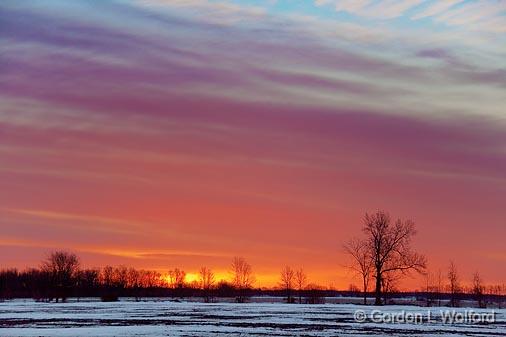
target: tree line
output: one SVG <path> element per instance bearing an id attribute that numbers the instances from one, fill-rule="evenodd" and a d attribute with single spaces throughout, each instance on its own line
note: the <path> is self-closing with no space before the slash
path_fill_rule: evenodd
<path id="1" fill-rule="evenodd" d="M 253 294 L 266 294 L 283 295 L 288 303 L 322 303 L 329 292 L 322 287 L 308 281 L 307 275 L 302 268 L 283 267 L 280 272 L 278 289 L 267 291 L 254 288 L 255 278 L 251 265 L 242 257 L 233 258 L 230 268 L 231 277 L 229 281 L 223 280 L 217 281 L 214 273 L 210 268 L 203 266 L 198 273 L 198 279 L 187 283 L 185 271 L 176 267 L 164 274 L 157 271 L 131 268 L 124 266 L 82 269 L 79 257 L 72 252 L 54 251 L 41 264 L 40 268 L 33 268 L 22 271 L 10 269 L 0 271 L 0 298 L 31 297 L 39 301 L 64 301 L 69 297 L 99 297 L 104 301 L 113 301 L 126 296 L 138 299 L 154 296 L 180 298 L 198 296 L 209 302 L 218 297 L 235 297 L 237 302 L 245 302 Z M 387 295 L 395 292 L 399 281 L 414 272 L 425 275 L 426 283 L 424 289 L 428 306 L 437 303 L 441 306 L 441 299 L 449 297 L 450 305 L 457 306 L 465 289 L 460 284 L 460 280 L 455 264 L 450 262 L 445 284 L 441 270 L 436 275 L 427 271 L 427 260 L 425 256 L 414 251 L 411 245 L 412 239 L 416 233 L 414 221 L 408 220 L 392 220 L 389 214 L 383 211 L 378 211 L 364 216 L 361 237 L 354 238 L 344 243 L 344 250 L 351 258 L 350 268 L 361 278 L 361 289 L 364 305 L 369 295 L 374 297 L 374 304 L 379 305 L 387 303 Z M 469 293 L 474 295 L 480 306 L 485 306 L 491 294 L 499 296 L 504 295 L 505 287 L 489 287 L 487 292 L 479 273 L 475 273 Z M 349 288 L 349 293 L 355 295 L 360 291 L 354 286 Z"/>
<path id="2" fill-rule="evenodd" d="M 476 271 L 471 275 L 467 286 L 462 284 L 462 280 L 457 267 L 453 261 L 450 261 L 449 265 L 446 271 L 438 270 L 435 272 L 425 272 L 425 283 L 423 290 L 426 295 L 426 300 L 427 306 L 436 305 L 441 306 L 443 302 L 442 299 L 446 298 L 449 306 L 458 307 L 463 300 L 474 300 L 480 308 L 487 308 L 490 304 L 497 303 L 500 307 L 504 299 L 502 297 L 506 295 L 506 284 L 486 285 L 480 273 Z"/>
<path id="3" fill-rule="evenodd" d="M 40 268 L 32 268 L 22 271 L 15 269 L 6 269 L 0 270 L 0 299 L 23 298 L 32 298 L 38 301 L 47 302 L 55 302 L 64 301 L 70 297 L 99 297 L 104 301 L 115 301 L 122 297 L 132 297 L 138 300 L 147 297 L 170 297 L 177 300 L 188 297 L 201 297 L 206 302 L 210 302 L 219 297 L 235 298 L 236 302 L 246 302 L 251 296 L 260 294 L 277 295 L 282 295 L 283 290 L 263 290 L 254 288 L 255 279 L 251 265 L 243 257 L 234 257 L 230 269 L 231 277 L 230 281 L 222 280 L 216 280 L 215 273 L 208 267 L 200 268 L 197 280 L 188 283 L 185 270 L 176 268 L 163 274 L 157 271 L 131 268 L 124 266 L 106 266 L 102 268 L 81 268 L 81 263 L 79 258 L 75 253 L 63 251 L 54 251 L 41 264 Z M 324 288 L 313 284 L 306 284 L 307 278 L 301 269 L 297 271 L 298 278 L 298 294 L 300 303 L 322 303 L 326 294 Z M 292 289 L 292 281 L 289 277 L 285 282 L 288 289 Z M 287 299 L 292 302 L 291 293 Z"/>

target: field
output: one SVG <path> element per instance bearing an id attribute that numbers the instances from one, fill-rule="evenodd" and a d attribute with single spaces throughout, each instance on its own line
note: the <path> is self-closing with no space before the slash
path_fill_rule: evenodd
<path id="1" fill-rule="evenodd" d="M 196 336 L 200 337 L 213 336 L 384 336 L 506 336 L 506 310 L 494 310 L 496 314 L 494 323 L 444 323 L 439 315 L 440 311 L 448 308 L 431 308 L 432 321 L 420 324 L 367 322 L 359 323 L 354 319 L 354 312 L 363 309 L 368 316 L 375 307 L 367 306 L 337 304 L 315 305 L 290 305 L 277 303 L 249 303 L 245 304 L 225 303 L 216 303 L 208 304 L 192 302 L 152 301 L 139 302 L 125 301 L 113 303 L 105 303 L 88 301 L 55 304 L 16 300 L 0 303 L 0 336 Z M 427 309 L 413 306 L 387 306 L 380 309 L 386 314 L 403 312 L 412 313 L 423 313 L 426 320 L 429 316 Z M 491 310 L 475 311 L 491 313 Z M 457 309 L 462 313 L 467 309 Z"/>

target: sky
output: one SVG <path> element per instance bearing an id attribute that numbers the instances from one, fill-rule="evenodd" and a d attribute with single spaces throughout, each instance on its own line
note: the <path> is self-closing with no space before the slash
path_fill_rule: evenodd
<path id="1" fill-rule="evenodd" d="M 311 282 L 342 288 L 358 281 L 346 266 L 350 263 L 342 248 L 344 241 L 361 234 L 363 214 L 386 209 L 394 218 L 413 219 L 419 231 L 412 244 L 429 259 L 429 271 L 446 270 L 450 260 L 455 261 L 464 283 L 477 270 L 488 284 L 506 280 L 506 205 L 506 1 L 340 0 L 261 0 L 257 1 L 159 0 L 119 1 L 4 1 L 0 4 L 0 267 L 35 267 L 53 249 L 75 250 L 86 267 L 123 264 L 162 271 L 178 267 L 194 274 L 204 264 L 226 279 L 233 256 L 243 256 L 252 264 L 259 286 L 275 286 L 282 266 L 304 267 Z M 422 286 L 419 277 L 405 282 L 405 288 Z"/>

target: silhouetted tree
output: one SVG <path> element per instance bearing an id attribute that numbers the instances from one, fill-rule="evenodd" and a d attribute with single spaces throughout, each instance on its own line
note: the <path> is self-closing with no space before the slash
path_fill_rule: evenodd
<path id="1" fill-rule="evenodd" d="M 285 290 L 288 304 L 293 302 L 292 297 L 292 290 L 294 285 L 295 277 L 295 273 L 292 268 L 288 267 L 290 266 L 286 266 L 281 270 L 280 277 L 280 283 L 281 287 Z"/>
<path id="2" fill-rule="evenodd" d="M 416 233 L 414 223 L 410 220 L 403 221 L 399 219 L 393 223 L 387 212 L 379 211 L 373 214 L 365 214 L 363 231 L 366 236 L 367 247 L 373 263 L 375 283 L 375 305 L 382 305 L 382 290 L 384 286 L 384 279 L 388 274 L 390 278 L 395 274 L 407 275 L 411 271 L 423 272 L 426 267 L 426 261 L 425 257 L 411 250 L 411 239 Z"/>
<path id="3" fill-rule="evenodd" d="M 234 257 L 231 267 L 232 271 L 233 279 L 232 283 L 238 292 L 237 300 L 240 304 L 245 301 L 245 295 L 246 291 L 250 289 L 255 281 L 251 265 L 247 263 L 245 259 L 241 257 Z"/>
<path id="4" fill-rule="evenodd" d="M 387 272 L 383 274 L 382 281 L 382 285 L 383 303 L 388 304 L 388 295 L 393 293 L 393 292 L 397 291 L 397 286 L 399 281 L 401 277 L 401 275 L 395 272 Z"/>
<path id="5" fill-rule="evenodd" d="M 214 277 L 214 273 L 208 268 L 206 267 L 202 267 L 199 272 L 199 279 L 200 287 L 203 291 L 204 297 L 205 302 L 209 302 L 211 297 L 211 291 L 215 281 Z"/>
<path id="6" fill-rule="evenodd" d="M 22 273 L 20 276 L 21 280 L 19 281 L 29 290 L 31 297 L 37 301 L 50 301 L 53 291 L 49 273 L 40 269 L 30 268 Z"/>
<path id="7" fill-rule="evenodd" d="M 117 289 L 118 289 L 120 294 L 122 294 L 127 286 L 128 276 L 128 268 L 122 265 L 115 268 L 114 267 L 113 276 L 114 284 Z"/>
<path id="8" fill-rule="evenodd" d="M 75 281 L 79 268 L 79 258 L 73 253 L 61 251 L 56 251 L 51 253 L 45 261 L 43 261 L 41 269 L 49 275 L 53 291 L 53 296 L 50 297 L 55 299 L 57 303 L 59 298 L 63 301 L 65 301 L 69 294 L 71 287 L 75 285 Z"/>
<path id="9" fill-rule="evenodd" d="M 441 306 L 441 296 L 443 292 L 443 274 L 440 268 L 438 271 L 436 275 L 436 289 L 438 302 L 438 306 Z"/>
<path id="10" fill-rule="evenodd" d="M 299 268 L 295 273 L 295 283 L 297 287 L 299 299 L 299 304 L 303 303 L 302 302 L 302 292 L 307 282 L 307 276 L 302 268 Z"/>
<path id="11" fill-rule="evenodd" d="M 96 269 L 86 269 L 84 270 L 80 270 L 77 275 L 77 280 L 76 284 L 77 288 L 76 291 L 76 295 L 78 298 L 82 296 L 90 296 L 93 292 L 93 291 L 99 287 L 100 283 L 99 276 L 100 278 L 100 270 Z"/>
<path id="12" fill-rule="evenodd" d="M 433 288 L 432 281 L 433 276 L 431 272 L 427 271 L 429 272 L 424 273 L 425 279 L 425 283 L 424 290 L 422 287 L 422 291 L 424 291 L 426 295 L 426 303 L 427 307 L 431 306 L 432 296 Z"/>
<path id="13" fill-rule="evenodd" d="M 139 271 L 134 268 L 130 267 L 127 272 L 127 287 L 131 289 L 135 298 L 136 301 L 139 301 L 141 298 L 140 275 Z"/>
<path id="14" fill-rule="evenodd" d="M 360 295 L 361 291 L 359 287 L 354 284 L 350 284 L 348 287 L 348 292 L 350 292 L 353 296 L 357 296 Z"/>
<path id="15" fill-rule="evenodd" d="M 453 261 L 451 261 L 449 266 L 448 273 L 448 279 L 449 283 L 448 287 L 450 294 L 450 305 L 455 308 L 458 304 L 458 300 L 457 296 L 460 291 L 460 286 L 458 274 L 457 269 Z"/>
<path id="16" fill-rule="evenodd" d="M 176 269 L 169 271 L 169 283 L 171 287 L 175 290 L 175 295 L 179 297 L 183 297 L 183 289 L 185 286 L 186 272 L 178 268 L 174 268 Z"/>
<path id="17" fill-rule="evenodd" d="M 497 301 L 497 305 L 499 309 L 501 309 L 503 305 L 504 297 L 500 298 L 501 294 L 503 297 L 506 293 L 506 287 L 503 285 L 495 284 L 497 285 L 489 285 L 486 289 L 487 294 L 490 300 L 493 301 Z"/>
<path id="18" fill-rule="evenodd" d="M 115 289 L 114 274 L 114 268 L 108 265 L 103 268 L 101 272 L 100 278 L 102 285 L 101 297 L 102 301 L 106 302 L 117 301 L 119 296 L 116 287 Z"/>
<path id="19" fill-rule="evenodd" d="M 139 270 L 140 283 L 142 287 L 147 289 L 154 288 L 161 286 L 162 282 L 162 276 L 159 272 L 151 270 Z M 184 287 L 186 274 L 185 272 L 176 268 L 175 270 L 176 278 L 175 289 L 181 289 Z"/>
<path id="20" fill-rule="evenodd" d="M 367 294 L 371 277 L 373 273 L 374 267 L 373 269 L 374 263 L 372 256 L 372 252 L 368 243 L 368 241 L 355 238 L 347 242 L 344 246 L 345 252 L 352 257 L 353 261 L 350 268 L 361 277 L 362 281 L 363 297 L 363 304 L 366 305 L 367 303 Z"/>
<path id="21" fill-rule="evenodd" d="M 441 297 L 443 278 L 440 268 L 436 273 L 430 272 L 425 272 L 425 289 L 427 306 L 432 306 L 436 299 L 439 301 L 437 303 L 439 307 L 441 304 Z"/>
<path id="22" fill-rule="evenodd" d="M 101 276 L 101 281 L 103 286 L 107 288 L 112 288 L 114 284 L 114 268 L 111 266 L 107 265 L 102 269 Z"/>
<path id="23" fill-rule="evenodd" d="M 134 268 L 130 267 L 127 272 L 127 287 L 130 288 L 134 289 L 139 287 L 140 283 L 139 276 L 139 271 Z"/>
<path id="24" fill-rule="evenodd" d="M 484 287 L 482 279 L 479 273 L 475 272 L 473 275 L 472 286 L 472 292 L 477 302 L 479 307 L 482 308 L 484 307 L 483 299 Z"/>
<path id="25" fill-rule="evenodd" d="M 222 297 L 230 297 L 234 296 L 236 290 L 232 284 L 224 280 L 222 280 L 217 284 L 216 288 L 216 292 L 217 296 Z"/>
<path id="26" fill-rule="evenodd" d="M 323 287 L 320 286 L 316 284 L 308 284 L 306 288 L 306 293 L 307 295 L 305 300 L 307 304 L 323 304 L 325 303 L 325 299 L 323 291 Z"/>
<path id="27" fill-rule="evenodd" d="M 0 272 L 0 299 L 9 299 L 14 297 L 14 294 L 19 286 L 19 281 L 20 275 L 17 269 L 7 269 Z"/>

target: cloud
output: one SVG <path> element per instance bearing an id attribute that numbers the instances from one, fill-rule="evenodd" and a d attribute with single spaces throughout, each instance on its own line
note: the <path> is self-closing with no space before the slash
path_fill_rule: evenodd
<path id="1" fill-rule="evenodd" d="M 452 7 L 460 3 L 464 2 L 464 0 L 448 0 L 446 1 L 438 1 L 428 6 L 424 9 L 420 11 L 416 14 L 411 17 L 414 20 L 423 19 L 421 18 L 431 17 L 442 13 L 446 11 Z"/>
<path id="2" fill-rule="evenodd" d="M 350 13 L 354 15 L 377 20 L 391 20 L 404 16 L 408 17 L 412 20 L 429 19 L 436 23 L 442 24 L 448 26 L 457 26 L 465 31 L 474 31 L 490 33 L 500 33 L 504 32 L 506 20 L 506 6 L 504 2 L 492 0 L 474 1 L 455 0 L 441 1 L 405 0 L 361 0 L 357 1 L 339 0 L 315 0 L 315 6 L 333 6 L 336 11 Z M 433 32 L 439 34 L 439 30 Z"/>
<path id="3" fill-rule="evenodd" d="M 401 0 L 403 1 L 395 0 L 383 0 L 367 8 L 367 10 L 362 12 L 362 15 L 376 17 L 374 18 L 388 19 L 392 19 L 403 15 L 407 11 L 417 6 L 423 2 L 423 0 Z"/>
<path id="4" fill-rule="evenodd" d="M 432 58 L 446 60 L 453 59 L 453 56 L 449 54 L 447 50 L 439 48 L 437 49 L 429 49 L 421 50 L 415 55 L 422 57 Z"/>
<path id="5" fill-rule="evenodd" d="M 118 230 L 124 231 L 128 233 L 132 233 L 135 228 L 142 228 L 145 224 L 139 222 L 137 223 L 126 220 L 102 217 L 98 216 L 82 215 L 50 211 L 40 210 L 14 209 L 2 209 L 5 211 L 12 213 L 23 215 L 32 216 L 30 217 L 52 220 L 69 220 L 91 224 L 95 223 L 100 224 L 114 225 L 118 226 Z M 126 231 L 125 226 L 130 227 L 130 230 Z"/>
<path id="6" fill-rule="evenodd" d="M 238 23 L 228 27 L 203 22 L 198 18 L 178 14 L 181 7 L 200 13 L 213 12 L 215 3 L 197 1 L 192 3 L 174 2 L 158 4 L 166 11 L 156 11 L 146 5 L 124 6 L 117 13 L 129 12 L 131 26 L 139 29 L 120 30 L 90 14 L 90 22 L 74 22 L 66 16 L 32 12 L 24 13 L 22 21 L 12 19 L 19 16 L 15 7 L 4 23 L 5 32 L 9 34 L 11 42 L 2 55 L 9 64 L 2 83 L 5 110 L 0 114 L 0 122 L 21 130 L 31 124 L 41 128 L 100 134 L 104 142 L 108 133 L 134 133 L 140 136 L 163 137 L 165 131 L 183 123 L 188 131 L 187 115 L 197 114 L 202 119 L 202 105 L 192 107 L 190 96 L 211 103 L 204 107 L 208 110 L 234 109 L 250 104 L 278 106 L 300 106 L 325 110 L 340 106 L 389 114 L 422 115 L 430 119 L 440 114 L 500 116 L 504 100 L 500 93 L 505 84 L 503 70 L 492 61 L 482 65 L 450 45 L 433 47 L 427 40 L 413 40 L 404 46 L 405 50 L 397 50 L 388 29 L 368 36 L 370 30 L 355 24 L 337 24 L 294 15 L 275 18 L 268 16 L 262 18 L 260 26 L 252 27 Z M 212 120 L 190 129 L 198 133 L 207 132 Z M 156 15 L 157 30 L 151 31 L 150 15 Z M 123 175 L 127 180 L 149 182 L 146 178 Z M 362 37 L 360 45 L 350 43 L 358 36 Z M 225 14 L 233 16 L 238 4 Z M 396 6 L 406 8 L 407 4 L 395 2 Z M 380 45 L 366 42 L 383 40 Z M 471 102 L 461 98 L 475 96 Z M 57 174 L 62 170 L 44 170 Z M 484 52 L 476 52 L 480 58 Z M 409 41 L 408 34 L 402 38 Z"/>
<path id="7" fill-rule="evenodd" d="M 423 2 L 423 0 L 383 0 L 379 1 L 367 0 L 359 0 L 355 1 L 351 0 L 318 0 L 314 2 L 318 6 L 327 5 L 331 4 L 335 9 L 337 11 L 343 11 L 361 16 L 370 17 L 381 19 L 391 19 L 403 15 L 404 13 L 412 8 L 417 6 Z"/>
<path id="8" fill-rule="evenodd" d="M 169 13 L 164 19 L 164 26 L 154 35 L 143 34 L 144 20 L 131 21 L 139 26 L 138 32 L 119 32 L 108 27 L 75 25 L 65 20 L 66 32 L 59 31 L 53 19 L 43 16 L 32 16 L 31 27 L 46 27 L 26 33 L 26 27 L 22 22 L 6 21 L 5 25 L 14 41 L 3 57 L 11 64 L 3 75 L 10 80 L 3 82 L 4 92 L 12 98 L 21 97 L 56 103 L 83 111 L 95 111 L 85 119 L 91 128 L 90 118 L 97 116 L 96 122 L 100 125 L 99 111 L 136 115 L 134 111 L 148 107 L 151 113 L 161 114 L 174 97 L 191 93 L 202 96 L 222 97 L 251 102 L 261 100 L 277 104 L 313 104 L 323 108 L 346 103 L 361 109 L 367 102 L 358 103 L 356 96 L 366 92 L 377 97 L 373 105 L 397 111 L 403 109 L 404 101 L 394 97 L 401 92 L 419 97 L 432 104 L 446 107 L 450 102 L 442 97 L 435 101 L 428 85 L 419 90 L 416 86 L 406 86 L 405 82 L 417 77 L 417 83 L 445 83 L 465 92 L 462 79 L 488 85 L 500 84 L 500 71 L 470 67 L 465 72 L 451 68 L 440 69 L 436 72 L 428 72 L 425 64 L 404 64 L 402 56 L 382 55 L 372 57 L 367 49 L 348 49 L 346 45 L 329 46 L 314 39 L 313 34 L 299 35 L 297 42 L 291 34 L 296 32 L 298 21 L 287 21 L 289 28 L 255 32 L 211 25 L 203 26 L 199 20 L 175 18 Z M 59 119 L 44 119 L 44 124 L 77 121 L 68 109 Z M 178 30 L 185 31 L 184 38 L 172 34 Z M 138 44 L 143 46 L 142 59 L 138 52 Z M 15 120 L 28 113 L 16 114 Z M 380 77 L 387 77 L 389 81 L 380 81 Z M 20 52 L 27 56 L 19 58 Z M 81 124 L 72 123 L 73 128 Z M 225 32 L 227 39 L 222 38 Z"/>
<path id="9" fill-rule="evenodd" d="M 435 17 L 434 21 L 442 22 L 448 25 L 454 25 L 458 26 L 467 25 L 472 28 L 474 24 L 480 21 L 495 18 L 499 16 L 504 18 L 506 14 L 506 3 L 493 1 L 482 1 L 478 2 L 474 2 L 466 3 L 459 7 L 454 9 L 451 9 Z"/>
<path id="10" fill-rule="evenodd" d="M 255 22 L 264 18 L 267 13 L 265 8 L 257 6 L 245 5 L 241 5 L 226 1 L 214 1 L 212 2 L 205 0 L 137 0 L 137 3 L 145 6 L 154 7 L 158 9 L 165 9 L 169 8 L 173 9 L 182 10 L 189 14 L 197 17 L 204 22 L 207 22 L 219 25 L 226 25 L 235 24 L 241 22 Z"/>
<path id="11" fill-rule="evenodd" d="M 316 0 L 315 3 L 318 6 L 328 5 L 330 4 L 335 7 L 336 11 L 344 11 L 352 13 L 358 13 L 373 2 L 372 0 L 344 0 L 340 1 L 332 0 Z"/>

